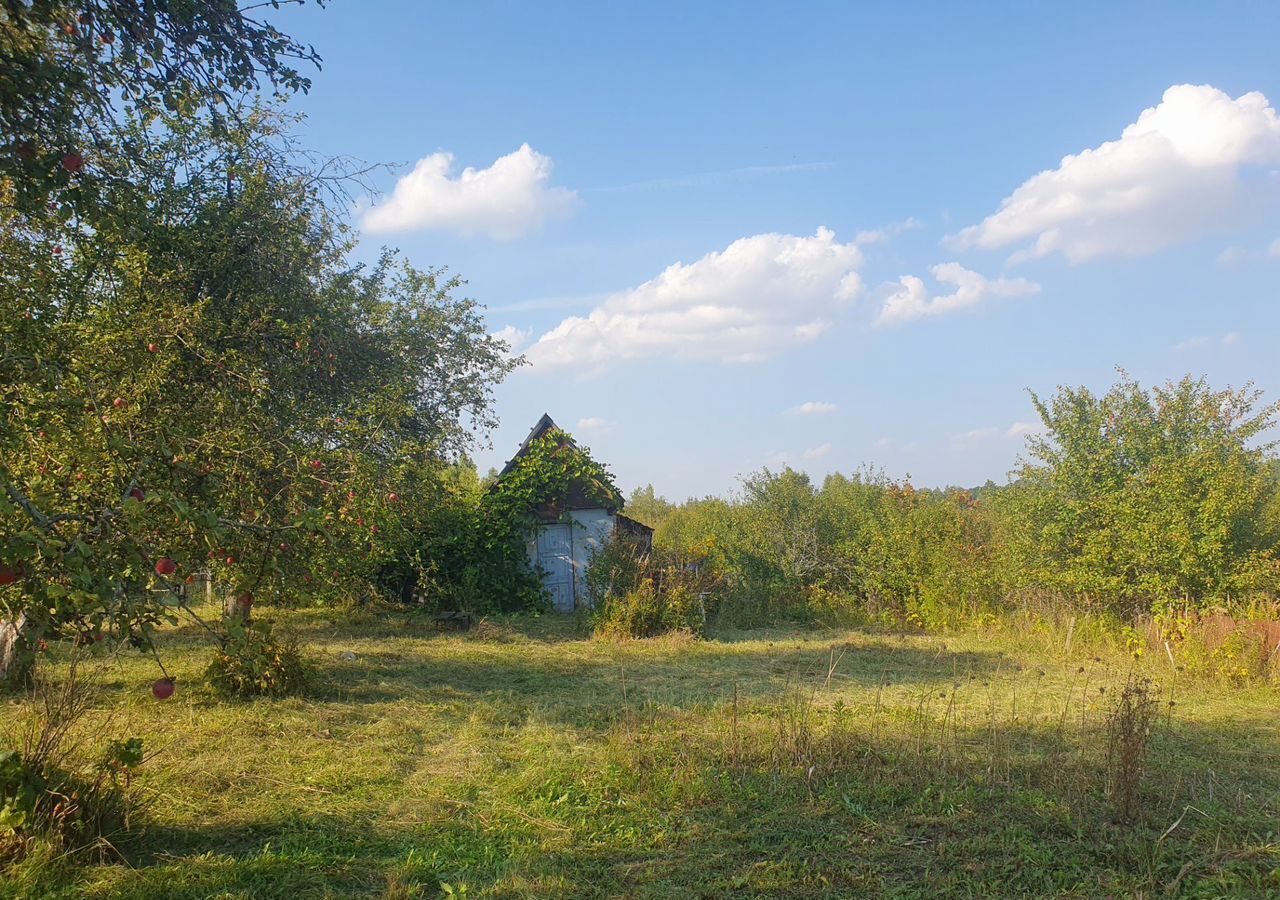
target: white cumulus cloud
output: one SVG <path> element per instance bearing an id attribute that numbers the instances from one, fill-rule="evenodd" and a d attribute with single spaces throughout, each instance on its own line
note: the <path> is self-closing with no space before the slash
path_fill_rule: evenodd
<path id="1" fill-rule="evenodd" d="M 511 325 L 507 325 L 491 334 L 492 337 L 507 344 L 510 352 L 517 353 L 531 336 L 532 332 L 528 329 L 521 329 Z"/>
<path id="2" fill-rule="evenodd" d="M 808 449 L 804 451 L 803 456 L 806 459 L 818 459 L 827 456 L 833 450 L 833 446 L 829 441 Z"/>
<path id="3" fill-rule="evenodd" d="M 891 324 L 929 316 L 934 316 L 977 305 L 989 297 L 1002 298 L 1022 296 L 1038 292 L 1041 286 L 1022 278 L 1005 279 L 990 279 L 952 262 L 934 266 L 931 271 L 936 282 L 955 288 L 951 293 L 930 295 L 922 279 L 913 275 L 900 276 L 898 287 L 885 299 L 876 324 Z"/>
<path id="4" fill-rule="evenodd" d="M 819 415 L 831 413 L 837 410 L 838 406 L 833 403 L 821 401 L 809 401 L 791 408 L 786 412 L 796 415 Z"/>
<path id="5" fill-rule="evenodd" d="M 1270 246 L 1269 251 L 1269 255 L 1273 257 L 1280 257 L 1280 239 L 1276 239 Z"/>
<path id="6" fill-rule="evenodd" d="M 1040 427 L 1038 424 L 1018 421 L 1012 424 L 1004 433 L 1006 438 L 1019 438 L 1038 431 Z"/>
<path id="7" fill-rule="evenodd" d="M 742 238 L 691 263 L 676 262 L 654 278 L 634 288 L 609 296 L 586 316 L 567 317 L 530 347 L 526 355 L 536 369 L 575 365 L 588 371 L 616 362 L 653 357 L 751 362 L 766 359 L 784 349 L 817 339 L 853 301 L 863 286 L 858 271 L 864 258 L 855 243 L 840 243 L 831 229 L 819 228 L 811 238 L 769 233 Z"/>
<path id="8" fill-rule="evenodd" d="M 440 230 L 456 232 L 466 236 L 483 235 L 500 240 L 509 240 L 535 231 L 548 220 L 568 216 L 579 202 L 576 192 L 549 184 L 553 164 L 550 158 L 535 151 L 527 143 L 483 169 L 467 168 L 453 176 L 454 160 L 452 153 L 438 152 L 421 159 L 410 173 L 399 179 L 390 197 L 364 212 L 361 223 L 364 230 L 375 233 L 421 230 Z"/>
<path id="9" fill-rule="evenodd" d="M 599 417 L 586 417 L 578 420 L 576 427 L 579 431 L 599 430 L 605 428 L 609 424 L 607 420 Z"/>
<path id="10" fill-rule="evenodd" d="M 1213 86 L 1179 85 L 1168 88 L 1157 106 L 1147 109 L 1114 140 L 1063 158 L 1059 166 L 1030 178 L 1005 199 L 998 211 L 950 239 L 956 247 L 1000 248 L 1030 242 L 1014 259 L 1060 253 L 1073 263 L 1109 254 L 1132 255 L 1155 251 L 1196 237 L 1241 219 L 1253 203 L 1266 202 L 1248 183 L 1248 175 L 1280 164 L 1280 119 L 1263 94 L 1251 91 L 1235 99 Z"/>

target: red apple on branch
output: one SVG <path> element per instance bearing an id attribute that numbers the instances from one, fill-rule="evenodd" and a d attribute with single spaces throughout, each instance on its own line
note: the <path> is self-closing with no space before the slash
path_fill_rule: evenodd
<path id="1" fill-rule="evenodd" d="M 84 158 L 82 154 L 76 153 L 68 153 L 63 156 L 61 160 L 62 167 L 69 173 L 74 174 L 80 172 L 84 165 Z"/>
<path id="2" fill-rule="evenodd" d="M 171 575 L 176 571 L 177 565 L 171 558 L 163 557 L 155 563 L 155 571 L 158 575 L 167 576 Z"/>

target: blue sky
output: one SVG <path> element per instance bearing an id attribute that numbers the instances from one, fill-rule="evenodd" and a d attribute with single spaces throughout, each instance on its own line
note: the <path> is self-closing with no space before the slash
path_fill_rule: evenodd
<path id="1" fill-rule="evenodd" d="M 789 463 L 816 476 L 869 464 L 928 486 L 1004 480 L 1035 417 L 1025 389 L 1048 393 L 1061 383 L 1106 389 L 1119 365 L 1144 383 L 1202 373 L 1218 386 L 1252 381 L 1280 399 L 1280 365 L 1271 346 L 1280 325 L 1280 68 L 1274 64 L 1280 4 L 1157 4 L 815 4 L 437 4 L 336 0 L 326 9 L 281 12 L 281 28 L 315 44 L 326 62 L 298 107 L 308 114 L 304 140 L 318 151 L 399 165 L 375 178 L 380 192 L 355 211 L 363 257 L 393 245 L 419 266 L 444 266 L 468 279 L 467 294 L 485 305 L 491 330 L 514 336 L 532 361 L 498 390 L 501 425 L 477 460 L 482 469 L 502 464 L 544 410 L 609 464 L 626 490 L 649 482 L 672 499 L 730 491 L 742 473 Z"/>

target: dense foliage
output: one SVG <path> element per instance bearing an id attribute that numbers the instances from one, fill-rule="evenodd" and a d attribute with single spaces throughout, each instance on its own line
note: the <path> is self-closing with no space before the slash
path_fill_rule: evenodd
<path id="1" fill-rule="evenodd" d="M 1048 401 L 1033 397 L 1048 434 L 1028 440 L 1029 462 L 1019 470 L 1014 486 L 1002 493 L 1000 507 L 1006 519 L 1007 576 L 1015 586 L 1044 586 L 1126 615 L 1173 606 L 1221 603 L 1256 592 L 1273 590 L 1280 582 L 1280 563 L 1276 554 L 1280 520 L 1276 517 L 1277 481 L 1269 456 L 1273 444 L 1256 440 L 1275 423 L 1276 404 L 1260 406 L 1260 394 L 1250 389 L 1213 391 L 1203 382 L 1188 378 L 1147 392 L 1126 378 L 1100 398 L 1086 390 L 1064 388 Z"/>
<path id="2" fill-rule="evenodd" d="M 593 609 L 593 628 L 597 635 L 609 638 L 645 638 L 676 631 L 704 638 L 708 622 L 705 602 L 713 593 L 715 573 L 696 559 L 649 548 L 638 540 L 622 537 L 607 544 L 594 556 L 586 578 L 586 586 Z"/>
<path id="3" fill-rule="evenodd" d="M 1149 391 L 1126 378 L 1100 398 L 1083 389 L 1062 388 L 1049 402 L 1034 398 L 1045 432 L 1029 439 L 1026 460 L 1008 486 L 926 491 L 870 471 L 831 475 L 819 487 L 800 471 L 763 471 L 745 478 L 741 492 L 733 498 L 696 500 L 662 512 L 657 538 L 666 551 L 705 557 L 724 577 L 716 602 L 721 614 L 737 622 L 762 622 L 787 618 L 833 620 L 884 617 L 924 626 L 945 626 L 993 612 L 1030 593 L 1050 594 L 1080 609 L 1102 612 L 1124 621 L 1173 609 L 1196 611 L 1273 600 L 1280 586 L 1277 468 L 1261 435 L 1273 424 L 1275 408 L 1250 389 L 1217 391 L 1190 377 Z M 662 501 L 648 498 L 649 509 L 662 510 Z"/>
<path id="4" fill-rule="evenodd" d="M 295 66 L 320 64 L 315 50 L 292 39 L 255 14 L 293 4 L 287 0 L 242 7 L 233 0 L 194 3 L 171 0 L 11 0 L 0 5 L 0 141 L 0 178 L 11 180 L 19 206 L 29 211 L 40 208 L 49 192 L 59 192 L 85 202 L 120 175 L 120 162 L 145 158 L 153 131 L 135 132 L 127 126 L 137 118 L 147 122 L 192 107 L 219 122 L 237 119 L 236 101 L 266 81 L 280 94 L 309 89 L 309 79 Z"/>
<path id="5" fill-rule="evenodd" d="M 103 633 L 146 647 L 154 625 L 185 606 L 185 583 L 206 567 L 225 590 L 283 598 L 357 592 L 404 544 L 414 518 L 400 510 L 417 489 L 430 494 L 443 466 L 472 444 L 475 429 L 489 426 L 491 388 L 514 364 L 486 331 L 473 302 L 453 296 L 461 282 L 438 271 L 418 271 L 386 254 L 373 266 L 350 265 L 341 227 L 331 216 L 314 173 L 294 168 L 279 145 L 281 123 L 260 111 L 243 128 L 228 130 L 196 117 L 169 119 L 156 149 L 93 226 L 10 210 L 0 229 L 0 380 L 5 420 L 0 432 L 0 618 L 21 624 L 27 651 L 52 631 Z"/>

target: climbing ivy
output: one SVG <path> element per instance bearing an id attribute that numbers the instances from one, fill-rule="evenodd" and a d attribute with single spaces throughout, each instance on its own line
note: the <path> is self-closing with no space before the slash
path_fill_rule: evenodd
<path id="1" fill-rule="evenodd" d="M 550 509 L 563 517 L 563 508 L 573 492 L 581 492 L 573 498 L 586 505 L 620 509 L 625 502 L 607 468 L 592 458 L 588 449 L 578 447 L 565 431 L 552 429 L 530 443 L 508 472 L 492 484 L 489 507 L 522 528 L 526 527 Z"/>
<path id="2" fill-rule="evenodd" d="M 499 609 L 514 609 L 546 604 L 546 592 L 528 567 L 526 544 L 530 530 L 536 523 L 552 515 L 569 522 L 565 506 L 570 499 L 581 505 L 620 509 L 625 501 L 607 468 L 592 458 L 588 450 L 575 444 L 567 433 L 559 429 L 552 429 L 529 443 L 510 470 L 491 484 L 481 504 L 481 558 L 487 561 L 483 573 L 486 592 Z"/>

